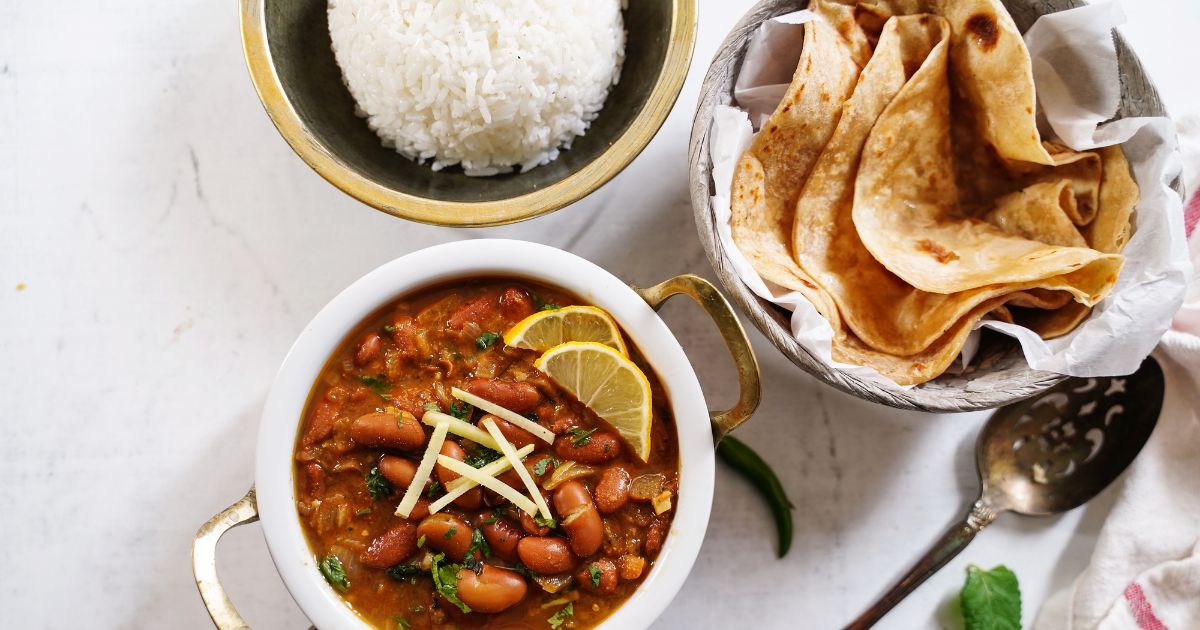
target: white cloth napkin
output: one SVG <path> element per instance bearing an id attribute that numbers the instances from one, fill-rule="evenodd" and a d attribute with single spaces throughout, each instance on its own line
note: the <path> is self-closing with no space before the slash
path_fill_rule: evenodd
<path id="1" fill-rule="evenodd" d="M 1101 531 L 1089 565 L 1070 587 L 1050 597 L 1038 614 L 1034 630 L 1200 630 L 1200 281 L 1193 279 L 1184 305 L 1154 354 L 1166 375 L 1166 397 L 1156 428 L 1143 450 L 1120 483 L 1117 500 Z M 1188 191 L 1193 195 L 1185 210 L 1185 222 L 1190 232 L 1190 254 L 1194 263 L 1200 263 L 1200 230 L 1194 230 L 1200 218 L 1200 197 L 1195 186 L 1200 183 L 1200 120 L 1187 120 L 1179 122 Z"/>

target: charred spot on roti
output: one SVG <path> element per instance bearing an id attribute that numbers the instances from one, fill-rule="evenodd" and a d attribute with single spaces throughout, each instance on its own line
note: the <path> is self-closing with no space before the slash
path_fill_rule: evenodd
<path id="1" fill-rule="evenodd" d="M 995 16 L 984 13 L 972 15 L 967 21 L 966 26 L 967 30 L 974 35 L 975 40 L 982 49 L 987 50 L 994 48 L 997 43 L 999 36 L 999 27 L 996 21 Z"/>
<path id="2" fill-rule="evenodd" d="M 945 264 L 959 259 L 959 256 L 954 252 L 929 239 L 921 239 L 916 244 L 918 251 L 928 254 L 940 263 Z"/>

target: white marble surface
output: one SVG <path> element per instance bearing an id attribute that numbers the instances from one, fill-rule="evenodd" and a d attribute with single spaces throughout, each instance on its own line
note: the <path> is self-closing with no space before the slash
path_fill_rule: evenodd
<path id="1" fill-rule="evenodd" d="M 203 521 L 242 494 L 250 483 L 257 416 L 276 367 L 303 324 L 339 289 L 381 262 L 432 243 L 485 236 L 517 237 L 557 245 L 595 261 L 631 282 L 649 283 L 686 270 L 712 276 L 693 229 L 685 176 L 687 136 L 700 78 L 715 48 L 750 0 L 702 0 L 699 38 L 692 75 L 663 131 L 629 170 L 578 206 L 515 227 L 457 231 L 409 224 L 361 206 L 325 183 L 292 153 L 263 114 L 242 63 L 235 2 L 118 0 L 59 2 L 8 0 L 0 4 L 0 389 L 0 625 L 12 628 L 209 628 L 189 570 L 190 537 Z M 971 443 L 984 414 L 937 416 L 897 412 L 846 397 L 799 372 L 754 333 L 766 385 L 763 406 L 741 435 L 777 467 L 796 506 L 796 543 L 786 560 L 775 560 L 769 516 L 744 482 L 721 469 L 706 545 L 684 590 L 656 627 L 720 628 L 754 619 L 757 627 L 837 627 L 854 615 L 953 521 L 976 492 Z M 953 600 L 967 563 L 1007 563 L 1021 577 L 1027 621 L 1048 591 L 1063 586 L 1085 561 L 1109 502 L 1104 498 L 1063 517 L 1035 520 L 1005 516 L 881 624 L 880 628 L 955 628 Z M 1183 64 L 1200 25 L 1200 6 L 1192 0 L 1126 1 L 1127 33 L 1175 114 L 1200 112 L 1200 91 Z M 303 628 L 306 622 L 275 574 L 256 525 L 231 532 L 221 549 L 219 567 L 236 604 L 258 628 Z M 690 306 L 673 303 L 663 312 L 689 351 L 714 404 L 733 397 L 732 371 L 706 319 Z"/>

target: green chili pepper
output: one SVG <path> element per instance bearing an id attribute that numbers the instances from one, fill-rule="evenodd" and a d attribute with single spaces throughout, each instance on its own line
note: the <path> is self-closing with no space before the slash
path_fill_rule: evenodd
<path id="1" fill-rule="evenodd" d="M 751 482 L 770 507 L 773 513 L 778 535 L 778 557 L 783 558 L 789 551 L 793 538 L 792 506 L 777 476 L 767 463 L 747 445 L 733 437 L 725 436 L 717 446 L 717 452 L 721 459 L 731 466 Z"/>

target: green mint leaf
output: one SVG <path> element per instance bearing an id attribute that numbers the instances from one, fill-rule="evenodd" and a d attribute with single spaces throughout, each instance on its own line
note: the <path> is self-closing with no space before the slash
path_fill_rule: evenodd
<path id="1" fill-rule="evenodd" d="M 326 580 L 339 591 L 344 592 L 349 589 L 350 583 L 344 569 L 339 557 L 332 554 L 327 556 L 320 562 L 319 567 Z"/>
<path id="2" fill-rule="evenodd" d="M 568 604 L 551 616 L 547 621 L 551 628 L 558 628 L 570 618 L 573 616 L 573 603 L 568 603 Z"/>
<path id="3" fill-rule="evenodd" d="M 372 499 L 377 500 L 390 496 L 394 490 L 393 485 L 383 476 L 378 467 L 374 467 L 365 475 L 366 487 Z"/>
<path id="4" fill-rule="evenodd" d="M 602 573 L 600 568 L 593 564 L 588 567 L 588 571 L 590 578 L 591 583 L 593 587 L 599 587 L 601 579 Z"/>
<path id="5" fill-rule="evenodd" d="M 960 595 L 960 605 L 964 620 L 966 630 L 1021 630 L 1021 604 L 1018 580 L 1014 573 L 1003 565 L 999 565 L 988 571 L 971 564 L 967 570 L 967 577 Z"/>
<path id="6" fill-rule="evenodd" d="M 501 338 L 501 335 L 495 332 L 484 332 L 476 338 L 476 345 L 479 349 L 483 350 L 488 348 Z"/>

